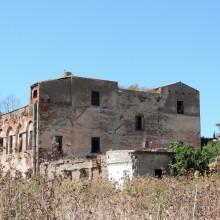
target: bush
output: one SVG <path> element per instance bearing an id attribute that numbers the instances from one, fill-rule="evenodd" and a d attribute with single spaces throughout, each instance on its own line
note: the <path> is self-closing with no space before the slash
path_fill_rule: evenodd
<path id="1" fill-rule="evenodd" d="M 192 172 L 198 171 L 203 174 L 203 173 L 209 169 L 208 167 L 209 159 L 208 161 L 208 156 L 203 153 L 200 149 L 196 149 L 190 145 L 186 145 L 181 142 L 175 142 L 170 145 L 169 149 L 173 156 L 172 157 L 172 163 L 170 166 L 170 170 L 172 175 L 186 175 Z"/>
<path id="2" fill-rule="evenodd" d="M 219 141 L 215 142 L 213 141 L 209 141 L 207 145 L 203 147 L 202 152 L 204 156 L 208 161 L 210 163 L 214 162 L 216 158 L 220 155 L 220 143 Z"/>

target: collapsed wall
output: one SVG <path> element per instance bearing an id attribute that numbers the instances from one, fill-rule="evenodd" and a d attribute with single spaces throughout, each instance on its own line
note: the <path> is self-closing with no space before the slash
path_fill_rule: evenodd
<path id="1" fill-rule="evenodd" d="M 105 156 L 99 156 L 95 157 L 91 157 L 79 159 L 62 159 L 55 161 L 50 161 L 42 162 L 40 165 L 40 174 L 46 176 L 50 178 L 59 178 L 63 179 L 67 178 L 73 180 L 79 180 L 83 178 L 86 178 L 90 180 L 100 178 L 105 178 L 107 177 L 107 173 Z"/>

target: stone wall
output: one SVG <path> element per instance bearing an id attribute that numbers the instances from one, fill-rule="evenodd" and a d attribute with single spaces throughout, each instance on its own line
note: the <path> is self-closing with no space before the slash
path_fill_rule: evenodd
<path id="1" fill-rule="evenodd" d="M 143 149 L 166 148 L 172 141 L 181 141 L 183 142 L 199 148 L 201 146 L 200 139 L 200 99 L 198 91 L 180 82 L 178 83 L 156 89 L 152 91 L 143 92 L 139 91 L 119 90 L 118 130 L 117 131 L 120 142 L 120 149 Z M 137 131 L 135 128 L 135 115 L 139 115 L 143 117 L 144 127 L 142 130 Z M 177 101 L 182 101 L 184 104 L 184 114 L 177 114 Z"/>
<path id="2" fill-rule="evenodd" d="M 0 154 L 1 161 L 1 165 L 5 174 L 9 172 L 14 176 L 19 172 L 24 176 L 30 175 L 32 171 L 33 163 L 32 151 L 32 147 L 29 146 L 30 142 L 30 134 L 33 128 L 32 123 L 32 108 L 28 106 L 22 108 L 4 115 L 0 116 L 0 138 L 3 138 L 3 146 L 1 146 L 1 156 Z"/>
<path id="3" fill-rule="evenodd" d="M 91 153 L 91 137 L 100 137 L 101 153 L 103 153 L 112 148 L 114 137 L 113 129 L 114 127 L 116 111 L 117 89 L 117 83 L 113 82 L 98 80 L 94 80 L 75 77 L 68 77 L 63 79 L 40 83 L 39 90 L 40 97 L 39 108 L 40 121 L 39 126 L 39 150 L 41 153 L 40 157 L 45 157 L 52 148 L 52 140 L 54 136 L 63 136 L 63 152 L 64 156 L 68 156 L 85 157 Z M 91 106 L 91 91 L 100 91 L 100 106 Z"/>
<path id="4" fill-rule="evenodd" d="M 140 151 L 130 150 L 117 150 L 115 151 L 108 151 L 106 155 L 106 161 L 108 173 L 108 179 L 118 187 L 122 187 L 126 181 L 129 181 L 138 176 L 147 177 L 154 177 L 158 175 L 160 176 L 163 175 L 168 174 L 168 169 L 171 162 L 171 155 L 167 152 Z"/>
<path id="5" fill-rule="evenodd" d="M 56 80 L 52 80 L 39 83 L 39 116 L 40 120 L 39 125 L 39 149 L 40 157 L 47 159 L 47 153 L 53 148 L 52 144 L 54 136 L 62 136 L 63 140 L 63 152 L 64 156 L 69 156 L 84 157 L 91 154 L 91 137 L 100 137 L 101 154 L 111 149 L 115 150 L 120 149 L 137 149 L 139 150 L 166 147 L 172 142 L 177 140 L 200 148 L 200 103 L 198 91 L 182 83 L 177 83 L 156 89 L 143 92 L 119 89 L 116 82 L 101 80 L 89 79 L 78 77 L 66 77 Z M 100 106 L 91 106 L 91 91 L 98 91 L 100 94 Z M 144 129 L 140 130 L 136 130 L 135 125 L 135 117 L 138 115 L 142 116 L 144 121 Z M 184 102 L 184 114 L 177 114 L 177 100 Z"/>
<path id="6" fill-rule="evenodd" d="M 74 180 L 78 180 L 84 178 L 91 180 L 99 178 L 107 178 L 107 172 L 105 156 L 99 156 L 97 157 L 92 157 L 84 159 L 62 159 L 55 161 L 49 161 L 41 163 L 40 168 L 40 174 L 43 175 L 47 176 L 50 178 L 59 178 L 63 179 L 68 178 Z"/>

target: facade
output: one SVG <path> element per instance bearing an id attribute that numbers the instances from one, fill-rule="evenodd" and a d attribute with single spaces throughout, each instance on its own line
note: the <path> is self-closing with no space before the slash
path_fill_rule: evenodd
<path id="1" fill-rule="evenodd" d="M 139 176 L 146 177 L 156 177 L 160 178 L 163 174 L 168 174 L 169 166 L 171 162 L 172 158 L 169 152 L 161 151 L 147 151 L 125 150 L 120 150 L 116 151 L 108 151 L 106 155 L 106 161 L 108 173 L 108 177 L 109 181 L 116 185 L 116 187 L 121 188 L 126 182 L 131 180 L 135 177 Z"/>
<path id="2" fill-rule="evenodd" d="M 34 175 L 39 172 L 41 162 L 58 160 L 61 158 L 82 158 L 91 155 L 105 154 L 109 150 L 147 150 L 163 148 L 167 148 L 172 141 L 178 140 L 192 145 L 196 147 L 200 147 L 200 101 L 199 92 L 181 82 L 146 91 L 132 91 L 118 88 L 118 82 L 77 77 L 67 73 L 64 77 L 58 79 L 45 81 L 37 83 L 31 86 L 30 104 L 25 107 L 1 116 L 0 117 L 0 144 L 2 148 L 1 160 L 4 170 L 18 170 L 24 173 L 32 172 Z"/>

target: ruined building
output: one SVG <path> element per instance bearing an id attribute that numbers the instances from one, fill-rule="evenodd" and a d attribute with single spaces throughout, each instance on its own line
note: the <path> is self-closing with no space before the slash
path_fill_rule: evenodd
<path id="1" fill-rule="evenodd" d="M 70 74 L 66 74 L 62 78 L 35 83 L 31 86 L 30 93 L 30 101 L 29 105 L 9 113 L 0 116 L 0 135 L 1 155 L 1 163 L 5 171 L 14 169 L 20 171 L 24 174 L 30 172 L 34 175 L 39 172 L 41 162 L 58 160 L 61 158 L 83 158 L 93 155 L 105 154 L 109 150 L 147 150 L 163 148 L 167 148 L 170 143 L 175 140 L 190 144 L 196 147 L 200 147 L 200 99 L 198 91 L 183 83 L 179 82 L 169 85 L 146 91 L 132 91 L 124 89 L 119 89 L 118 82 L 77 77 Z"/>

